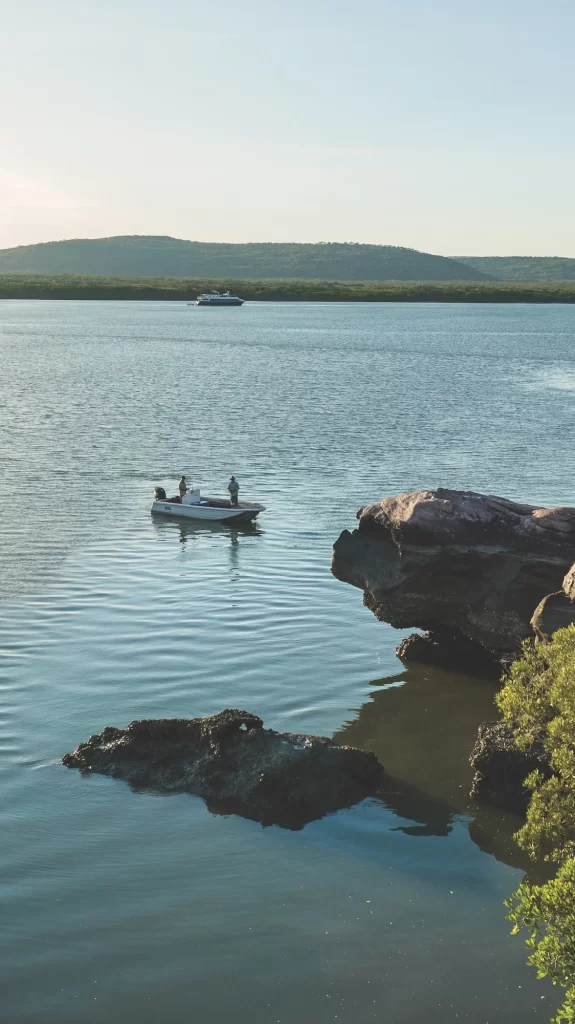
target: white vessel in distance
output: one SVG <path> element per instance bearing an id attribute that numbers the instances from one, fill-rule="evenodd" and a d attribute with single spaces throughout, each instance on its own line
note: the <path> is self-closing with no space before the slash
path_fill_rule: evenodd
<path id="1" fill-rule="evenodd" d="M 229 499 L 221 498 L 201 497 L 199 488 L 193 488 L 189 490 L 181 497 L 167 498 L 164 488 L 156 486 L 151 511 L 154 514 L 208 521 L 228 521 L 243 522 L 255 520 L 261 511 L 266 511 L 262 504 L 238 501 L 238 505 L 232 505 Z"/>
<path id="2" fill-rule="evenodd" d="M 195 305 L 200 306 L 240 306 L 246 301 L 232 294 L 228 291 L 221 293 L 214 290 L 210 292 L 203 293 L 197 297 Z"/>

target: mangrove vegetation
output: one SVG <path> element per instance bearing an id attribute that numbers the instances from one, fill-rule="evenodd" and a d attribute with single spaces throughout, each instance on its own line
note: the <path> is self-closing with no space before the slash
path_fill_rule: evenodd
<path id="1" fill-rule="evenodd" d="M 7 299 L 167 300 L 192 301 L 201 292 L 215 288 L 221 291 L 229 290 L 250 301 L 375 302 L 452 302 L 475 303 L 575 303 L 575 282 L 536 283 L 484 282 L 362 281 L 300 280 L 263 280 L 162 277 L 114 277 L 53 274 L 0 274 L 0 298 Z"/>
<path id="2" fill-rule="evenodd" d="M 565 998 L 554 1022 L 575 1022 L 575 625 L 555 632 L 550 643 L 537 645 L 526 641 L 522 658 L 513 664 L 497 700 L 504 720 L 513 730 L 516 744 L 521 750 L 536 745 L 543 749 L 550 769 L 546 772 L 536 771 L 527 778 L 526 785 L 532 794 L 525 824 L 516 837 L 518 843 L 534 859 L 544 859 L 556 867 L 554 877 L 540 885 L 526 879 L 507 903 L 514 933 L 527 932 L 528 961 L 536 970 L 540 978 L 546 977 L 564 989 Z"/>

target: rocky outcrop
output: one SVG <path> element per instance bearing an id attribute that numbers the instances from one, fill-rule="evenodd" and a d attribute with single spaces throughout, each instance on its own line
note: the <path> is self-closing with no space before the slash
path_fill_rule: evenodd
<path id="1" fill-rule="evenodd" d="M 537 607 L 531 620 L 532 627 L 537 637 L 540 642 L 548 642 L 555 631 L 575 623 L 575 566 L 572 566 L 563 581 L 562 589 L 545 597 Z"/>
<path id="2" fill-rule="evenodd" d="M 479 728 L 476 742 L 470 758 L 470 764 L 475 771 L 471 792 L 473 798 L 521 815 L 526 814 L 531 794 L 525 787 L 525 780 L 532 771 L 539 770 L 548 778 L 550 774 L 549 759 L 542 747 L 536 744 L 532 745 L 525 750 L 520 750 L 516 747 L 511 729 L 501 722 L 485 722 Z"/>
<path id="3" fill-rule="evenodd" d="M 235 813 L 261 822 L 296 829 L 328 813 L 354 804 L 377 791 L 382 782 L 384 770 L 375 755 L 349 746 L 339 746 L 330 739 L 306 734 L 283 733 L 264 728 L 261 718 L 244 711 L 226 710 L 211 717 L 191 719 L 157 719 L 134 721 L 124 729 L 108 727 L 63 757 L 62 764 L 88 772 L 95 772 L 122 779 L 137 789 L 158 789 L 172 793 L 188 792 L 203 797 L 212 811 Z"/>
<path id="4" fill-rule="evenodd" d="M 465 671 L 466 673 L 498 678 L 501 672 L 501 666 L 491 653 L 478 643 L 469 640 L 462 634 L 439 628 L 432 632 L 412 634 L 404 638 L 396 648 L 397 655 L 404 663 L 417 662 L 440 668 Z"/>
<path id="5" fill-rule="evenodd" d="M 563 590 L 562 590 L 545 597 L 538 605 L 531 620 L 533 630 L 539 642 L 548 642 L 557 630 L 569 626 L 575 622 L 575 603 L 569 599 Z"/>
<path id="6" fill-rule="evenodd" d="M 575 508 L 542 508 L 476 492 L 438 489 L 398 495 L 358 510 L 359 527 L 351 533 L 345 529 L 334 545 L 332 572 L 339 579 L 364 590 L 364 602 L 378 618 L 398 628 L 419 627 L 428 636 L 402 645 L 400 652 L 407 658 L 432 660 L 437 664 L 482 665 L 488 660 L 504 661 L 517 656 L 522 640 L 532 634 L 530 621 L 537 604 L 558 587 L 575 559 Z"/>

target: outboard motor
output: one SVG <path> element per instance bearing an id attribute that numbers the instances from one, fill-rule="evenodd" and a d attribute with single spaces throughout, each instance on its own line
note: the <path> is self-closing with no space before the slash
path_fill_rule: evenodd
<path id="1" fill-rule="evenodd" d="M 166 500 L 166 493 L 163 487 L 156 486 L 154 492 L 155 500 Z"/>

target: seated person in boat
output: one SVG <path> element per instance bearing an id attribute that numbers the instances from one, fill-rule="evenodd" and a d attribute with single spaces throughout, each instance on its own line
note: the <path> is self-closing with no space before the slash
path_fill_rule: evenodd
<path id="1" fill-rule="evenodd" d="M 239 484 L 234 475 L 232 475 L 228 484 L 227 488 L 230 494 L 230 501 L 231 505 L 237 507 L 238 505 L 238 500 Z"/>

